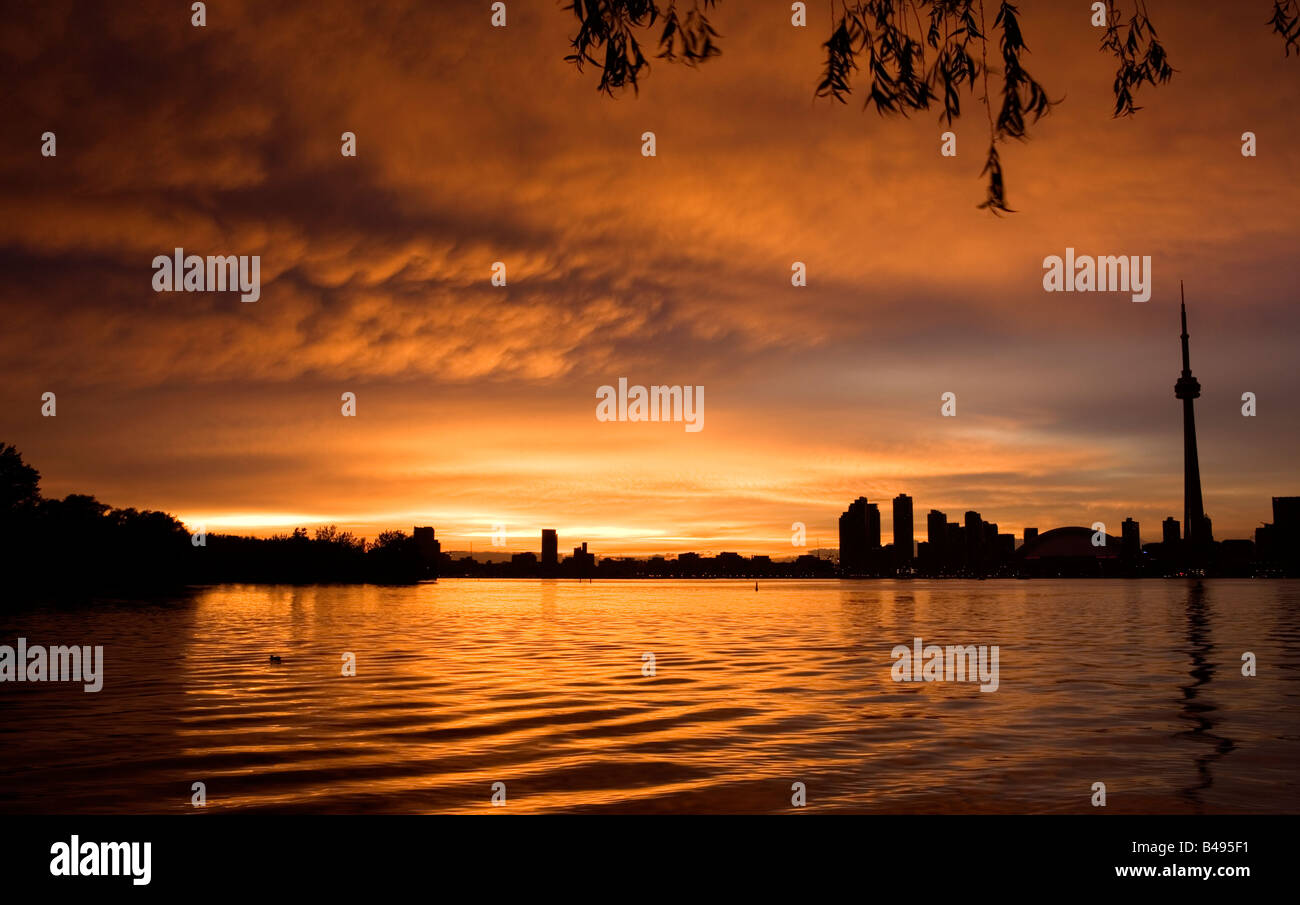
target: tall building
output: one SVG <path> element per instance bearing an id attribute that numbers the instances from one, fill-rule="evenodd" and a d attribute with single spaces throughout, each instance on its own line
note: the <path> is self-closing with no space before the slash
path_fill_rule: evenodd
<path id="1" fill-rule="evenodd" d="M 1272 497 L 1273 522 L 1284 534 L 1293 534 L 1300 533 L 1300 497 Z"/>
<path id="2" fill-rule="evenodd" d="M 841 570 L 848 574 L 860 574 L 866 570 L 869 546 L 869 509 L 876 509 L 874 505 L 868 503 L 865 497 L 860 497 L 849 505 L 848 509 L 839 517 L 839 557 Z M 879 543 L 879 518 L 877 510 L 875 525 L 877 547 Z"/>
<path id="3" fill-rule="evenodd" d="M 1256 529 L 1254 536 L 1255 545 L 1259 558 L 1263 561 L 1270 562 L 1275 561 L 1280 557 L 1275 539 L 1274 525 L 1270 524 L 1263 524 Z"/>
<path id="4" fill-rule="evenodd" d="M 965 530 L 960 524 L 953 522 L 948 522 L 947 530 L 945 568 L 952 570 L 959 570 L 965 562 L 966 548 Z"/>
<path id="5" fill-rule="evenodd" d="M 1162 524 L 1162 542 L 1166 549 L 1166 555 L 1180 544 L 1180 525 L 1179 521 L 1171 516 L 1166 518 Z"/>
<path id="6" fill-rule="evenodd" d="M 1294 573 L 1300 563 L 1300 497 L 1272 497 L 1273 519 L 1271 530 L 1275 558 L 1287 564 L 1289 568 L 1288 574 Z"/>
<path id="7" fill-rule="evenodd" d="M 1023 545 L 1027 545 L 1037 540 L 1039 533 L 1038 529 L 1035 527 L 1026 527 L 1023 531 Z"/>
<path id="8" fill-rule="evenodd" d="M 583 542 L 581 546 L 573 548 L 573 554 L 572 558 L 574 570 L 578 577 L 586 577 L 590 576 L 595 566 L 595 557 L 593 553 L 588 552 L 587 546 L 587 542 Z"/>
<path id="9" fill-rule="evenodd" d="M 932 508 L 927 515 L 927 552 L 932 565 L 941 566 L 946 559 L 947 539 L 947 526 L 946 513 Z"/>
<path id="10" fill-rule="evenodd" d="M 927 540 L 933 545 L 942 544 L 945 538 L 947 521 L 946 513 L 932 508 L 927 515 Z"/>
<path id="11" fill-rule="evenodd" d="M 427 576 L 436 577 L 438 562 L 441 553 L 440 544 L 436 539 L 434 526 L 413 526 L 413 540 L 422 571 Z"/>
<path id="12" fill-rule="evenodd" d="M 894 554 L 902 564 L 910 561 L 913 557 L 914 545 L 913 499 L 905 494 L 900 494 L 893 499 L 893 530 Z"/>
<path id="13" fill-rule="evenodd" d="M 1203 507 L 1194 417 L 1194 400 L 1200 396 L 1200 385 L 1191 373 L 1190 365 L 1185 300 L 1181 301 L 1181 325 L 1182 372 L 1175 386 L 1175 396 L 1183 402 L 1184 444 L 1184 527 L 1186 538 L 1187 555 L 1193 563 L 1203 563 L 1211 538 Z"/>
<path id="14" fill-rule="evenodd" d="M 1141 551 L 1140 528 L 1139 523 L 1131 517 L 1125 519 L 1122 525 L 1122 547 L 1124 555 L 1133 559 L 1137 558 Z"/>
<path id="15" fill-rule="evenodd" d="M 1272 497 L 1273 523 L 1261 525 L 1255 532 L 1256 551 L 1260 560 L 1284 567 L 1288 576 L 1300 573 L 1300 497 Z"/>
<path id="16" fill-rule="evenodd" d="M 966 544 L 966 565 L 969 570 L 980 570 L 983 566 L 982 550 L 984 537 L 984 523 L 979 512 L 973 511 L 967 511 L 964 515 L 964 533 Z"/>
<path id="17" fill-rule="evenodd" d="M 543 568 L 554 569 L 558 564 L 558 536 L 555 529 L 542 529 L 541 536 L 541 563 Z"/>

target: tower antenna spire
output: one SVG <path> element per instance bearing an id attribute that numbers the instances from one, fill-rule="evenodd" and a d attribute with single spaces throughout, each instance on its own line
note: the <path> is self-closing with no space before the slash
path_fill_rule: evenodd
<path id="1" fill-rule="evenodd" d="M 1183 403 L 1184 449 L 1184 547 L 1190 565 L 1203 565 L 1207 547 L 1211 539 L 1208 522 L 1204 515 L 1194 418 L 1194 401 L 1200 394 L 1200 383 L 1191 375 L 1184 289 L 1180 279 L 1180 286 L 1182 373 L 1175 386 L 1175 396 Z"/>
<path id="2" fill-rule="evenodd" d="M 1191 372 L 1190 370 L 1189 349 L 1185 301 L 1185 295 L 1183 285 L 1183 281 L 1180 280 L 1180 294 L 1181 322 L 1182 330 L 1181 334 L 1182 352 L 1182 359 L 1183 365 L 1182 372 L 1184 376 L 1190 376 Z"/>

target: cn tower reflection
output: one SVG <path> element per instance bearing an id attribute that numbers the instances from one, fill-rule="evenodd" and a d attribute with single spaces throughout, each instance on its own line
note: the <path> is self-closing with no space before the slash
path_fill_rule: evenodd
<path id="1" fill-rule="evenodd" d="M 1175 736 L 1188 739 L 1206 747 L 1194 760 L 1197 781 L 1181 791 L 1181 795 L 1190 801 L 1199 811 L 1203 803 L 1201 796 L 1203 791 L 1210 788 L 1213 783 L 1212 764 L 1236 748 L 1232 740 L 1215 733 L 1217 706 L 1207 700 L 1204 694 L 1216 670 L 1212 658 L 1214 646 L 1210 639 L 1208 594 L 1202 580 L 1189 580 L 1187 606 L 1188 628 L 1188 654 L 1191 660 L 1190 681 L 1181 686 L 1182 696 L 1180 718 L 1190 722 L 1193 727 Z"/>

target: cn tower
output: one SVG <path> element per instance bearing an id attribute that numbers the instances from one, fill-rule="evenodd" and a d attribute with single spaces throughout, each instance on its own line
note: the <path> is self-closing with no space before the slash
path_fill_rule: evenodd
<path id="1" fill-rule="evenodd" d="M 1189 559 L 1199 559 L 1205 554 L 1209 540 L 1203 506 L 1194 416 L 1194 401 L 1200 394 L 1200 385 L 1191 372 L 1190 365 L 1185 298 L 1180 280 L 1182 369 L 1181 375 L 1175 386 L 1175 395 L 1183 404 L 1184 448 L 1184 540 Z"/>

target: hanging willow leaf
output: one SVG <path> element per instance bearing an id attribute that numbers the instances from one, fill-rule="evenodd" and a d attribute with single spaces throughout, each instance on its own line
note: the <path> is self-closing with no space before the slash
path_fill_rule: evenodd
<path id="1" fill-rule="evenodd" d="M 662 20 L 658 57 L 671 62 L 683 62 L 694 65 L 721 54 L 715 40 L 719 36 L 703 11 L 716 5 L 717 0 L 696 0 L 684 18 L 678 13 L 676 0 L 664 4 L 653 0 L 574 0 L 566 7 L 579 21 L 579 29 L 571 43 L 574 52 L 564 58 L 580 70 L 587 64 L 601 67 L 602 72 L 598 90 L 611 96 L 628 87 L 639 93 L 639 79 L 649 65 L 634 31 L 651 27 Z"/>
<path id="2" fill-rule="evenodd" d="M 981 209 L 987 209 L 996 216 L 999 212 L 1014 213 L 1006 204 L 1005 193 L 1005 187 L 1000 159 L 996 146 L 996 142 L 990 142 L 986 163 L 980 175 L 988 175 L 986 200 L 977 207 Z"/>
<path id="3" fill-rule="evenodd" d="M 1027 141 L 1030 128 L 1057 103 L 1024 67 L 1022 57 L 1029 52 L 1016 5 L 1002 0 L 994 20 L 1000 69 L 988 68 L 989 39 L 983 27 L 984 0 L 841 0 L 830 34 L 823 46 L 825 62 L 814 96 L 847 103 L 855 74 L 863 69 L 868 78 L 863 109 L 874 107 L 878 114 L 907 116 L 941 102 L 940 120 L 950 125 L 961 115 L 963 94 L 971 94 L 984 106 L 990 120 L 990 151 L 981 175 L 988 178 L 985 201 L 978 206 L 994 213 L 1009 212 L 997 143 L 1010 139 Z M 635 34 L 662 22 L 657 58 L 692 66 L 718 55 L 717 36 L 706 15 L 718 0 L 651 0 L 572 0 L 566 8 L 580 21 L 568 60 L 581 70 L 586 63 L 602 68 L 598 90 L 611 96 L 630 86 L 635 93 L 648 64 Z M 1116 117 L 1133 115 L 1141 108 L 1134 103 L 1137 91 L 1143 86 L 1167 83 L 1176 73 L 1146 11 L 1145 0 L 1130 0 L 1133 9 L 1126 19 L 1119 0 L 1106 0 L 1107 20 L 1100 48 L 1118 61 L 1113 87 Z M 1300 50 L 1300 0 L 1274 0 L 1271 26 L 1283 38 L 1286 54 Z M 994 117 L 988 80 L 1000 80 L 1000 104 Z"/>
<path id="4" fill-rule="evenodd" d="M 1168 81 L 1176 71 L 1169 65 L 1167 55 L 1146 13 L 1144 4 L 1139 0 L 1125 30 L 1122 14 L 1113 0 L 1107 0 L 1107 25 L 1100 47 L 1114 56 L 1120 63 L 1112 86 L 1116 101 L 1114 117 L 1131 116 L 1141 109 L 1134 103 L 1134 94 L 1141 85 L 1146 84 L 1154 86 Z"/>
<path id="5" fill-rule="evenodd" d="M 1026 140 L 1027 119 L 1035 122 L 1049 111 L 1054 102 L 1049 100 L 1045 90 L 1021 65 L 1020 54 L 1027 51 L 1017 17 L 1017 8 L 1009 2 L 1002 2 L 994 26 L 1003 30 L 1000 44 L 1003 60 L 1003 102 L 997 118 L 995 140 L 1010 138 Z"/>
<path id="6" fill-rule="evenodd" d="M 1269 22 L 1273 27 L 1275 33 L 1281 35 L 1284 41 L 1285 54 L 1289 57 L 1293 48 L 1300 54 L 1300 3 L 1295 0 L 1275 0 L 1273 14 Z"/>

